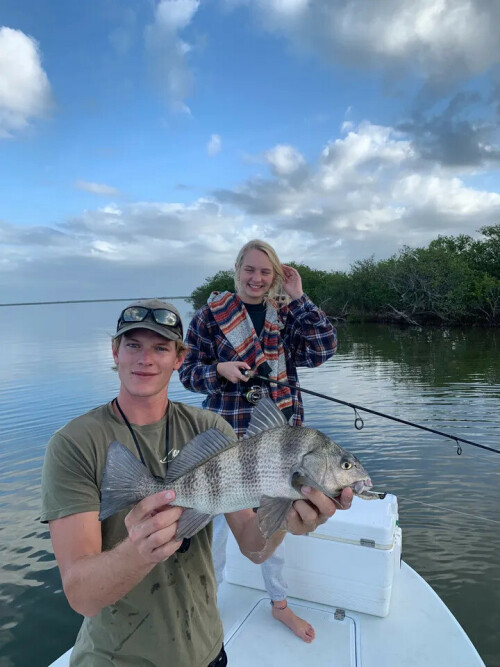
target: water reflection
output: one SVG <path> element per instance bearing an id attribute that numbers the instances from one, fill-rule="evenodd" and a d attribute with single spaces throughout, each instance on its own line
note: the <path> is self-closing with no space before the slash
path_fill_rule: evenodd
<path id="1" fill-rule="evenodd" d="M 354 355 L 359 362 L 381 365 L 390 364 L 394 373 L 394 378 L 401 382 L 422 382 L 428 388 L 438 387 L 443 388 L 454 382 L 464 385 L 468 382 L 478 382 L 495 384 L 496 397 L 500 396 L 498 381 L 500 369 L 500 335 L 497 329 L 406 329 L 381 325 L 348 325 L 338 329 L 340 341 L 339 354 Z"/>
<path id="2" fill-rule="evenodd" d="M 111 369 L 110 339 L 121 304 L 79 304 L 18 309 L 0 309 L 0 327 L 3 353 L 0 357 L 0 545 L 0 665 L 46 666 L 73 643 L 81 618 L 67 606 L 53 557 L 47 528 L 38 523 L 40 473 L 46 443 L 51 434 L 68 420 L 116 396 L 119 381 Z M 465 446 L 462 456 L 457 456 L 454 442 L 364 413 L 365 427 L 359 432 L 354 427 L 354 413 L 350 408 L 305 395 L 306 420 L 360 456 L 379 490 L 387 490 L 399 497 L 405 560 L 419 571 L 441 596 L 468 633 L 488 666 L 500 665 L 500 640 L 497 631 L 500 620 L 500 530 L 500 457 Z M 302 386 L 437 429 L 450 432 L 500 449 L 500 420 L 497 413 L 500 390 L 499 331 L 489 330 L 408 330 L 373 325 L 340 327 L 338 356 L 319 368 L 301 370 Z M 171 398 L 199 405 L 202 397 L 185 391 L 176 378 L 172 384 Z M 190 308 L 184 303 L 180 311 L 186 315 Z M 489 523 L 477 517 L 485 517 L 498 523 Z"/>

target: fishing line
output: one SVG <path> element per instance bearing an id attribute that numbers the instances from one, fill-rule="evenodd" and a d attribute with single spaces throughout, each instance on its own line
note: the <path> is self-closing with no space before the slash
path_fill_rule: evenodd
<path id="1" fill-rule="evenodd" d="M 500 524 L 500 521 L 481 516 L 463 512 L 459 511 L 439 505 L 435 505 L 416 500 L 398 495 L 397 496 L 398 500 L 400 499 L 406 501 L 420 504 L 429 507 L 450 512 L 456 513 L 465 516 L 490 522 L 497 524 Z"/>
<path id="2" fill-rule="evenodd" d="M 442 436 L 455 441 L 457 448 L 457 455 L 462 455 L 462 449 L 459 443 L 463 443 L 495 453 L 500 455 L 500 450 L 465 439 L 460 437 L 427 427 L 368 408 L 304 388 L 298 385 L 294 385 L 281 381 L 275 380 L 251 371 L 243 371 L 246 376 L 263 380 L 271 384 L 279 385 L 318 397 L 347 406 L 354 410 L 355 416 L 355 420 L 354 425 L 357 430 L 361 430 L 364 426 L 364 422 L 357 412 L 359 410 L 423 430 Z"/>

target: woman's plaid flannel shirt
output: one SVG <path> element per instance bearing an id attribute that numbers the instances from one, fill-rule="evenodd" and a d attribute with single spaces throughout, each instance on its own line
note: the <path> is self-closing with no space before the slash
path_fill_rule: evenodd
<path id="1" fill-rule="evenodd" d="M 247 383 L 242 382 L 231 383 L 217 375 L 216 370 L 217 363 L 238 360 L 236 353 L 221 331 L 207 305 L 196 312 L 187 330 L 186 339 L 188 350 L 185 360 L 179 371 L 179 376 L 183 385 L 191 391 L 207 394 L 203 402 L 203 407 L 219 414 L 227 420 L 240 438 L 244 434 L 250 420 L 253 407 L 243 396 L 244 391 L 251 386 L 251 380 Z M 283 325 L 281 332 L 285 355 L 288 380 L 292 385 L 298 383 L 297 366 L 312 367 L 319 366 L 335 353 L 337 345 L 336 332 L 324 313 L 305 295 L 281 308 L 278 315 Z M 302 424 L 304 415 L 300 392 L 292 388 L 293 415 L 290 422 L 293 426 Z"/>

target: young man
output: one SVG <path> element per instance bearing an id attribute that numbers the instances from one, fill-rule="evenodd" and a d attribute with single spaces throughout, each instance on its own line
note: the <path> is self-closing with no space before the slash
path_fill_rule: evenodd
<path id="1" fill-rule="evenodd" d="M 74 420 L 53 435 L 47 447 L 42 479 L 42 521 L 49 522 L 52 543 L 61 574 L 64 590 L 71 606 L 85 617 L 72 654 L 71 665 L 77 667 L 148 665 L 158 667 L 221 667 L 227 663 L 223 647 L 223 631 L 216 605 L 216 590 L 211 553 L 211 524 L 192 538 L 189 547 L 175 539 L 178 520 L 183 510 L 169 504 L 174 498 L 173 491 L 165 491 L 146 498 L 129 511 L 125 510 L 100 523 L 98 517 L 100 502 L 100 483 L 110 442 L 117 440 L 127 446 L 156 475 L 164 476 L 166 461 L 196 435 L 210 428 L 217 428 L 233 439 L 234 432 L 224 419 L 211 412 L 168 400 L 168 387 L 173 371 L 178 370 L 185 356 L 181 318 L 175 307 L 156 298 L 131 304 L 120 315 L 112 345 L 113 355 L 120 380 L 118 398 Z M 225 515 L 243 553 L 257 563 L 270 556 L 284 537 L 281 531 L 265 541 L 260 533 L 254 512 L 250 509 Z M 296 534 L 310 532 L 334 514 L 334 502 L 316 490 L 307 490 L 308 501 L 296 501 L 288 517 L 287 530 Z M 350 505 L 352 493 L 346 489 L 340 501 L 345 508 Z"/>

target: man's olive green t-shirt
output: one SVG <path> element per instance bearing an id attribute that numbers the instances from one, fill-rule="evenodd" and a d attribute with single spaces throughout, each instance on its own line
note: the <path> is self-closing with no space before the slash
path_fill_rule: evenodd
<path id="1" fill-rule="evenodd" d="M 211 523 L 191 539 L 191 544 L 186 553 L 177 553 L 155 567 L 147 576 L 119 601 L 102 609 L 95 617 L 85 617 L 74 647 L 70 664 L 74 667 L 123 667 L 133 665 L 144 667 L 206 667 L 220 651 L 223 638 L 223 630 L 216 604 L 216 588 L 211 551 Z M 110 443 L 116 439 L 138 456 L 137 450 L 127 426 L 115 416 L 110 403 L 77 418 L 55 433 L 48 444 L 42 473 L 42 509 L 41 520 L 45 522 L 82 512 L 98 511 L 100 507 L 100 484 Z M 235 440 L 235 433 L 225 420 L 212 412 L 169 401 L 166 417 L 159 422 L 142 426 L 132 425 L 148 468 L 155 475 L 164 475 L 165 429 L 167 423 L 170 449 L 180 449 L 199 433 L 215 427 Z M 124 510 L 101 522 L 102 550 L 110 550 L 128 535 L 123 521 L 129 510 Z"/>

